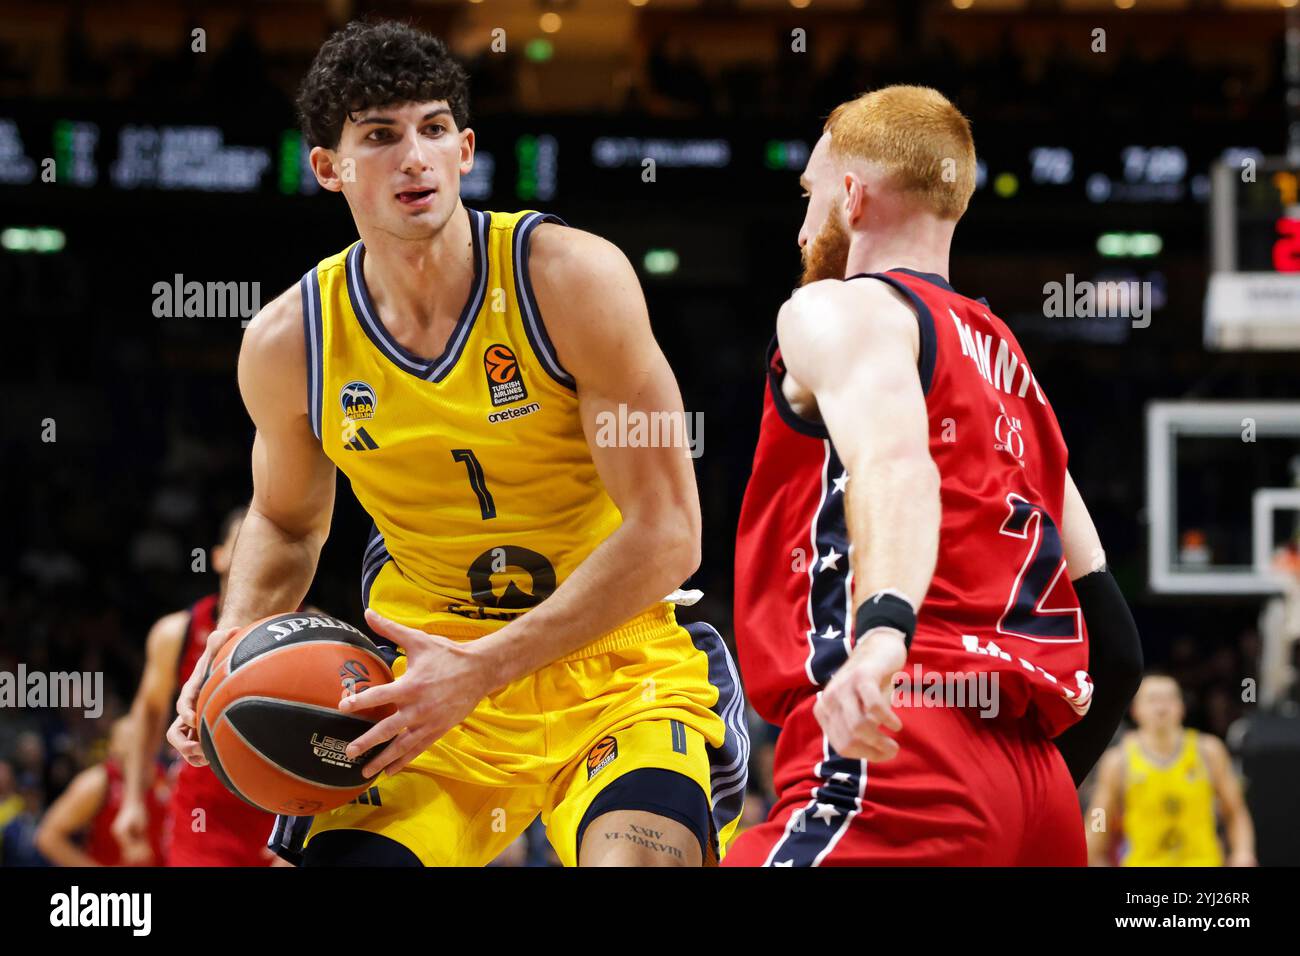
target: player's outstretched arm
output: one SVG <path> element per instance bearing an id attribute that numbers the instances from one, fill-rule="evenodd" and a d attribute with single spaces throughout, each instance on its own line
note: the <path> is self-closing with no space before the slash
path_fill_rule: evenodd
<path id="1" fill-rule="evenodd" d="M 580 412 L 590 453 L 604 487 L 621 512 L 622 525 L 593 551 L 546 601 L 489 639 L 485 652 L 501 656 L 504 672 L 513 680 L 581 647 L 659 601 L 694 573 L 700 561 L 701 514 L 682 400 L 674 375 L 653 335 L 645 301 L 634 269 L 619 249 L 603 238 L 569 227 L 547 223 L 534 232 L 531 251 L 531 276 L 540 309 L 561 362 L 576 381 Z M 671 422 L 679 443 L 635 446 L 605 441 L 611 430 L 600 425 L 622 414 L 632 421 Z"/>
<path id="2" fill-rule="evenodd" d="M 1137 628 L 1124 597 L 1106 565 L 1105 554 L 1091 516 L 1071 476 L 1067 472 L 1062 520 L 1062 540 L 1068 572 L 1079 600 L 1089 638 L 1089 673 L 1095 690 L 1087 713 L 1054 740 L 1078 788 L 1111 742 L 1142 679 L 1143 655 Z"/>
<path id="3" fill-rule="evenodd" d="M 252 452 L 253 496 L 235 544 L 220 619 L 177 702 L 178 717 L 167 738 L 191 765 L 206 763 L 194 734 L 194 706 L 209 660 L 238 628 L 267 615 L 297 608 L 307 593 L 330 525 L 335 491 L 335 468 L 312 433 L 308 419 L 306 358 L 300 293 L 296 286 L 272 301 L 257 315 L 246 330 L 239 360 L 239 387 L 256 429 Z"/>
<path id="4" fill-rule="evenodd" d="M 926 404 L 918 370 L 919 333 L 914 312 L 884 283 L 873 281 L 823 281 L 804 286 L 785 303 L 778 318 L 778 337 L 788 376 L 811 393 L 847 473 L 846 510 L 858 621 L 855 650 L 821 695 L 815 711 L 833 747 L 844 756 L 881 760 L 895 756 L 898 744 L 881 730 L 902 727 L 889 705 L 890 682 L 907 657 L 902 629 L 875 625 L 877 611 L 892 604 L 900 612 L 914 614 L 925 597 L 936 564 L 940 521 L 939 474 L 929 452 L 929 431 Z"/>
<path id="5" fill-rule="evenodd" d="M 124 778 L 122 802 L 112 826 L 113 835 L 124 850 L 147 840 L 148 818 L 146 795 L 153 782 L 158 752 L 170 719 L 172 697 L 176 689 L 176 672 L 190 616 L 183 610 L 161 617 L 151 629 L 147 638 L 145 667 L 131 707 L 129 729 L 124 732 L 123 772 Z"/>
<path id="6" fill-rule="evenodd" d="M 399 711 L 348 745 L 349 756 L 393 736 L 394 740 L 362 771 L 394 773 L 466 716 L 484 695 L 587 644 L 655 604 L 692 574 L 700 561 L 700 511 L 691 458 L 686 447 L 613 447 L 601 442 L 600 416 L 626 406 L 626 415 L 683 416 L 682 401 L 673 375 L 652 334 L 645 303 L 633 268 L 617 247 L 599 237 L 553 223 L 536 228 L 530 249 L 530 274 L 539 307 L 561 362 L 575 380 L 587 442 L 602 483 L 622 514 L 622 523 L 542 603 L 492 634 L 463 645 L 388 622 L 368 610 L 367 623 L 407 649 L 408 668 L 401 681 L 363 691 L 340 704 L 345 711 L 393 702 Z"/>
<path id="7" fill-rule="evenodd" d="M 310 429 L 307 405 L 307 377 L 301 296 L 296 286 L 277 298 L 253 320 L 245 334 L 238 369 L 240 392 L 256 429 L 252 453 L 253 496 L 235 544 L 218 628 L 241 627 L 265 615 L 297 608 L 304 600 L 330 527 L 335 493 L 335 468 Z"/>
<path id="8" fill-rule="evenodd" d="M 1085 833 L 1089 866 L 1111 866 L 1110 850 L 1113 840 L 1112 830 L 1119 825 L 1122 812 L 1121 793 L 1124 755 L 1122 747 L 1113 747 L 1101 757 L 1097 783 L 1085 821 Z"/>
<path id="9" fill-rule="evenodd" d="M 47 810 L 36 831 L 34 841 L 37 850 L 55 866 L 74 867 L 100 865 L 75 843 L 76 835 L 90 825 L 106 798 L 108 789 L 108 774 L 104 765 L 100 764 L 81 771 Z"/>
<path id="10" fill-rule="evenodd" d="M 1215 791 L 1229 849 L 1227 865 L 1242 867 L 1256 866 L 1255 835 L 1252 819 L 1226 747 L 1218 737 L 1200 733 L 1198 740 Z"/>

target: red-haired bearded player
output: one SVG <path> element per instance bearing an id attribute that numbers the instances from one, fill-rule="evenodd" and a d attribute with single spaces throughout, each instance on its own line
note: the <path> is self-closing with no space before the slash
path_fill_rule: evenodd
<path id="1" fill-rule="evenodd" d="M 804 283 L 782 307 L 771 352 L 761 433 L 737 535 L 736 633 L 743 679 L 759 714 L 782 727 L 775 755 L 776 803 L 767 821 L 739 836 L 727 865 L 1084 865 L 1083 822 L 1071 772 L 1081 777 L 1104 749 L 1140 674 L 1140 649 L 1129 611 L 1108 572 L 1094 526 L 1067 470 L 1066 447 L 1051 407 L 1013 334 L 985 302 L 957 294 L 947 281 L 952 233 L 974 190 L 975 154 L 968 121 L 940 93 L 922 87 L 888 87 L 845 104 L 832 114 L 803 174 L 810 205 L 799 238 L 805 261 Z M 1052 742 L 1094 704 L 1094 664 L 1106 672 L 1107 702 L 1071 747 Z M 896 695 L 893 681 L 905 665 L 912 692 Z M 1108 653 L 1090 660 L 1090 639 Z"/>

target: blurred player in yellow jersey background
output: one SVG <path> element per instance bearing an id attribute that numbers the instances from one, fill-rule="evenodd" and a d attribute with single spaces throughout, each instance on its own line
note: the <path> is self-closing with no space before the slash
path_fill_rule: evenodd
<path id="1" fill-rule="evenodd" d="M 1223 823 L 1228 849 L 1227 866 L 1255 866 L 1254 827 L 1226 747 L 1218 737 L 1183 727 L 1184 707 L 1181 688 L 1172 677 L 1155 673 L 1146 675 L 1130 708 L 1137 727 L 1102 757 L 1087 829 L 1090 865 L 1110 865 L 1116 849 L 1121 866 L 1221 866 L 1226 861 L 1216 830 L 1216 810 Z M 1122 837 L 1122 844 L 1116 847 L 1116 836 Z"/>

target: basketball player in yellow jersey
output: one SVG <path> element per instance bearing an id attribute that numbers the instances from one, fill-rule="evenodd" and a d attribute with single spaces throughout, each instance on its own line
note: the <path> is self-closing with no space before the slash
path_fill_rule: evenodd
<path id="1" fill-rule="evenodd" d="M 439 40 L 402 25 L 353 23 L 324 43 L 302 87 L 299 106 L 317 180 L 348 203 L 361 240 L 313 268 L 250 323 L 240 356 L 239 385 L 255 425 L 252 502 L 233 554 L 228 593 L 208 655 L 253 619 L 298 606 L 308 589 L 330 522 L 337 466 L 375 523 L 361 563 L 369 627 L 398 648 L 394 682 L 341 701 L 343 711 L 392 703 L 397 713 L 350 743 L 351 760 L 387 742 L 362 768 L 376 785 L 353 804 L 315 818 L 280 818 L 271 844 L 309 864 L 483 865 L 507 847 L 540 813 L 560 860 L 571 865 L 698 865 L 722 854 L 739 818 L 748 748 L 736 671 L 716 630 L 676 624 L 672 600 L 699 563 L 700 513 L 691 460 L 684 446 L 618 447 L 607 424 L 619 416 L 683 416 L 679 388 L 652 335 L 636 275 L 616 246 L 537 213 L 481 213 L 462 206 L 458 186 L 473 165 L 475 138 L 466 126 L 466 77 Z M 192 764 L 204 761 L 193 734 L 197 676 L 184 688 L 169 739 Z"/>
<path id="2" fill-rule="evenodd" d="M 1092 820 L 1118 821 L 1125 842 L 1121 864 L 1127 866 L 1219 866 L 1225 863 L 1216 833 L 1215 802 L 1223 819 L 1229 849 L 1228 866 L 1255 866 L 1253 825 L 1224 744 L 1216 737 L 1183 727 L 1184 709 L 1181 690 L 1172 676 L 1149 674 L 1139 687 L 1131 708 L 1137 728 L 1103 756 L 1087 829 L 1090 865 L 1110 865 L 1113 826 L 1092 827 Z"/>

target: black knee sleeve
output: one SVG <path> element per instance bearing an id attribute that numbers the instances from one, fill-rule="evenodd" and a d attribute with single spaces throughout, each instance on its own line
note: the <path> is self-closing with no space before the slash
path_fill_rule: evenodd
<path id="1" fill-rule="evenodd" d="M 583 838 L 589 824 L 605 813 L 622 810 L 640 810 L 673 819 L 689 829 L 698 839 L 704 860 L 709 859 L 712 842 L 712 817 L 708 801 L 699 784 L 689 777 L 677 772 L 654 768 L 643 768 L 628 772 L 603 789 L 588 808 L 579 825 L 577 835 L 577 848 L 580 853 Z"/>

